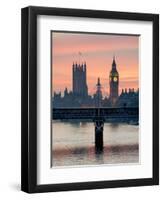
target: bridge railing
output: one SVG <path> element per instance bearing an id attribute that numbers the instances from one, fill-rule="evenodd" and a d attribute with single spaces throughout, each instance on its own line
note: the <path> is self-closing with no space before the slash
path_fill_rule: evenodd
<path id="1" fill-rule="evenodd" d="M 53 111 L 53 119 L 92 119 L 96 117 L 99 114 L 98 109 L 99 108 L 54 108 Z M 106 118 L 127 118 L 125 117 L 132 118 L 138 118 L 139 112 L 139 108 L 137 107 L 119 107 L 117 108 L 100 108 L 100 116 Z"/>

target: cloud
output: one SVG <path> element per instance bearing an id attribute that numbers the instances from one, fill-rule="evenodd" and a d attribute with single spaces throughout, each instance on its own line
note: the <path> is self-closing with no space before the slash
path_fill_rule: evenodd
<path id="1" fill-rule="evenodd" d="M 66 86 L 70 89 L 72 88 L 72 66 L 73 62 L 79 62 L 79 58 L 78 51 L 82 52 L 82 57 L 81 55 L 80 61 L 86 61 L 87 65 L 87 80 L 89 91 L 91 92 L 95 86 L 97 81 L 97 77 L 100 77 L 103 84 L 107 91 L 109 88 L 109 73 L 110 73 L 113 56 L 115 53 L 116 57 L 117 68 L 120 76 L 120 88 L 124 87 L 131 88 L 130 87 L 138 88 L 139 61 L 139 36 L 113 35 L 104 35 L 90 34 L 62 33 L 58 33 L 54 32 L 52 36 L 52 60 L 53 82 L 53 89 L 59 91 L 63 91 Z"/>

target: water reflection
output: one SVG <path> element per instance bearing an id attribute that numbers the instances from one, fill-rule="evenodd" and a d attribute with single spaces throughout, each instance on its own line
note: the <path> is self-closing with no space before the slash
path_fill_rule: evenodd
<path id="1" fill-rule="evenodd" d="M 117 123 L 110 123 L 110 127 L 113 129 L 117 129 L 119 126 L 119 124 Z"/>
<path id="2" fill-rule="evenodd" d="M 103 151 L 104 153 L 103 149 L 97 149 L 95 146 L 95 154 L 96 162 L 100 164 L 104 164 Z"/>
<path id="3" fill-rule="evenodd" d="M 61 167 L 67 166 L 90 165 L 106 164 L 129 163 L 139 163 L 139 147 L 138 143 L 139 139 L 139 130 L 138 126 L 136 126 L 125 124 L 105 124 L 104 131 L 104 149 L 95 149 L 94 139 L 95 139 L 93 123 L 87 123 L 53 122 L 53 131 L 52 140 L 53 138 L 52 147 L 52 163 L 54 167 L 63 166 Z"/>

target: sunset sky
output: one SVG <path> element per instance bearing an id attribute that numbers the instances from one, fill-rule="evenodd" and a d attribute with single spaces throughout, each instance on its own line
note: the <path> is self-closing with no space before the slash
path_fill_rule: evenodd
<path id="1" fill-rule="evenodd" d="M 116 35 L 102 34 L 65 33 L 53 32 L 52 35 L 52 85 L 53 91 L 59 92 L 59 91 L 63 92 L 66 86 L 70 90 L 72 90 L 72 66 L 73 62 L 81 63 L 85 61 L 87 66 L 87 78 L 88 92 L 92 95 L 95 91 L 96 82 L 99 76 L 101 81 L 102 87 L 103 95 L 108 97 L 109 93 L 109 75 L 111 68 L 113 57 L 114 54 L 120 79 L 119 84 L 119 92 L 121 92 L 122 88 L 138 88 L 139 62 L 139 36 Z M 83 53 L 82 54 L 79 60 L 79 52 Z"/>

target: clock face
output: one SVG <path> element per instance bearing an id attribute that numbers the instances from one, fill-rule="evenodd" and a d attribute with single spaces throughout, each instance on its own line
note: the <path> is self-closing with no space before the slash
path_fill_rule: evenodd
<path id="1" fill-rule="evenodd" d="M 114 77 L 113 81 L 116 82 L 117 82 L 118 78 L 117 80 L 117 77 Z"/>

